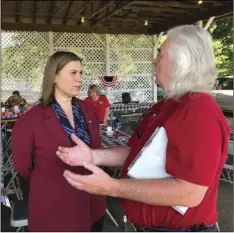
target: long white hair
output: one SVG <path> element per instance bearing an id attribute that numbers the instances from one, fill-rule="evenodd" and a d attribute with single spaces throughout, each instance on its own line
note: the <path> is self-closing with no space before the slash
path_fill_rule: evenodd
<path id="1" fill-rule="evenodd" d="M 165 86 L 165 91 L 168 98 L 178 98 L 182 95 L 188 92 L 210 92 L 215 83 L 217 76 L 214 53 L 213 48 L 212 38 L 208 31 L 195 25 L 184 25 L 170 29 L 167 34 L 169 45 L 168 50 L 169 62 L 171 66 L 171 74 L 169 83 Z"/>

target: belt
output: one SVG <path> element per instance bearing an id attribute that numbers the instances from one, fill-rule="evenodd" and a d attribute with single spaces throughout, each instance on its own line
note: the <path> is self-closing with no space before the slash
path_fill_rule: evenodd
<path id="1" fill-rule="evenodd" d="M 218 230 L 216 224 L 207 226 L 205 224 L 201 224 L 199 225 L 194 225 L 194 226 L 190 228 L 176 229 L 166 229 L 158 227 L 139 227 L 135 226 L 138 232 L 201 232 L 203 231 L 214 232 L 212 231 L 217 232 Z"/>

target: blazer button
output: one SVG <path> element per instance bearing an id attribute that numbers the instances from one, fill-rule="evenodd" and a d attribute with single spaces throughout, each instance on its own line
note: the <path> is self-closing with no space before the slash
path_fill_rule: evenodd
<path id="1" fill-rule="evenodd" d="M 155 112 L 153 115 L 154 116 L 156 116 Z"/>
<path id="2" fill-rule="evenodd" d="M 89 123 L 92 123 L 92 121 L 89 121 Z"/>

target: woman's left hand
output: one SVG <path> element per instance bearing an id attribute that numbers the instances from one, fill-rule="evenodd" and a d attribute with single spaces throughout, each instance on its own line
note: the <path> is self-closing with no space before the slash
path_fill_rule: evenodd
<path id="1" fill-rule="evenodd" d="M 114 196 L 114 194 L 116 190 L 117 184 L 117 180 L 116 180 L 112 178 L 101 169 L 98 167 L 90 163 L 84 162 L 83 166 L 87 169 L 93 173 L 89 175 L 83 175 L 75 174 L 71 172 L 66 170 L 64 173 L 64 176 L 69 183 L 74 187 L 77 189 L 86 191 L 87 192 L 92 194 L 96 194 Z"/>

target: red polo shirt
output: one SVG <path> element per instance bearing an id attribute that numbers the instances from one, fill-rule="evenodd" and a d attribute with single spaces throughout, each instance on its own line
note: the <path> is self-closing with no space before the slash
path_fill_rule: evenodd
<path id="1" fill-rule="evenodd" d="M 104 95 L 100 95 L 98 99 L 99 100 L 93 100 L 92 98 L 88 97 L 84 100 L 90 102 L 95 106 L 99 116 L 100 122 L 103 122 L 104 120 L 105 112 L 106 108 L 110 107 L 110 104 L 106 96 Z"/>
<path id="2" fill-rule="evenodd" d="M 179 229 L 189 227 L 195 224 L 199 224 L 204 223 L 208 225 L 217 223 L 217 206 L 218 186 L 220 177 L 228 152 L 228 140 L 230 132 L 227 122 L 220 109 L 213 98 L 207 94 L 194 94 L 190 95 L 185 95 L 180 102 L 169 100 L 163 101 L 155 104 L 144 118 L 127 144 L 131 149 L 129 156 L 126 161 L 122 171 L 122 178 L 128 178 L 127 173 L 127 168 L 133 160 L 154 131 L 158 126 L 162 126 L 166 129 L 168 140 L 166 159 L 166 172 L 174 177 L 193 183 L 209 187 L 201 204 L 193 208 L 189 208 L 184 216 L 180 214 L 171 207 L 150 205 L 128 200 L 122 200 L 122 206 L 129 220 L 138 226 L 142 226 L 161 227 L 169 229 Z"/>

